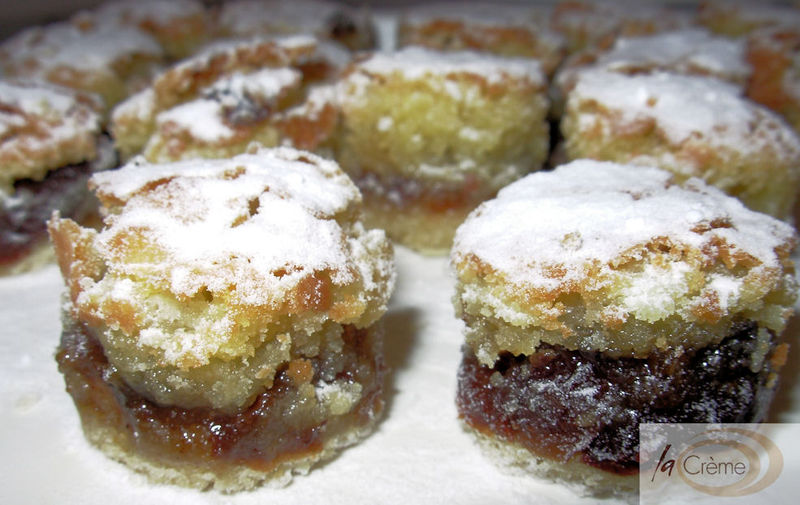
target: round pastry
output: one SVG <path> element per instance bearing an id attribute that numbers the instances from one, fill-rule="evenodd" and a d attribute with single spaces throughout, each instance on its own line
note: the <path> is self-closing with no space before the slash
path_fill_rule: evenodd
<path id="1" fill-rule="evenodd" d="M 794 25 L 771 27 L 753 31 L 748 38 L 747 54 L 749 63 L 753 66 L 752 76 L 748 83 L 747 92 L 748 97 L 780 114 L 794 127 L 795 131 L 800 132 L 800 57 L 800 19 Z"/>
<path id="2" fill-rule="evenodd" d="M 588 71 L 580 73 L 576 86 L 568 96 L 566 113 L 561 123 L 567 159 L 586 158 L 657 166 L 671 171 L 681 180 L 696 176 L 740 199 L 750 208 L 784 219 L 791 215 L 800 182 L 800 138 L 777 114 L 741 96 L 738 89 L 715 79 L 660 73 L 632 76 L 600 71 Z"/>
<path id="3" fill-rule="evenodd" d="M 57 23 L 29 28 L 0 44 L 0 69 L 6 77 L 24 78 L 42 80 L 70 88 L 94 93 L 104 98 L 107 110 L 126 97 L 144 86 L 158 67 L 164 63 L 163 49 L 151 36 L 135 27 L 99 25 L 84 26 L 79 21 Z"/>
<path id="4" fill-rule="evenodd" d="M 800 10 L 797 5 L 791 5 L 786 2 L 743 0 L 703 0 L 698 4 L 697 20 L 700 24 L 707 27 L 714 32 L 729 37 L 741 37 L 761 28 L 776 27 L 797 27 L 800 22 Z"/>
<path id="5" fill-rule="evenodd" d="M 684 10 L 660 3 L 650 3 L 633 0 L 627 1 L 611 0 L 607 1 L 561 0 L 554 6 L 551 18 L 552 27 L 565 37 L 568 53 L 572 54 L 585 50 L 592 50 L 598 47 L 607 45 L 620 36 L 640 36 L 649 35 L 664 31 L 685 28 L 691 24 L 691 18 Z"/>
<path id="6" fill-rule="evenodd" d="M 69 294 L 57 362 L 79 413 L 86 438 L 108 455 L 160 482 L 228 491 L 246 490 L 266 481 L 282 483 L 370 432 L 382 409 L 383 364 L 379 323 L 394 284 L 393 254 L 383 231 L 366 230 L 360 222 L 360 194 L 336 164 L 294 149 L 258 150 L 229 159 L 188 161 L 151 166 L 139 159 L 118 170 L 98 174 L 90 180 L 105 210 L 104 226 L 99 232 L 81 227 L 69 219 L 54 217 L 48 226 Z"/>
<path id="7" fill-rule="evenodd" d="M 518 58 L 506 58 L 476 52 L 442 52 L 410 46 L 396 52 L 376 53 L 356 63 L 346 72 L 340 83 L 341 131 L 337 159 L 361 189 L 365 199 L 366 219 L 375 226 L 385 229 L 392 238 L 403 244 L 425 252 L 442 252 L 449 249 L 455 228 L 478 203 L 493 196 L 499 188 L 529 172 L 540 168 L 547 156 L 549 136 L 547 115 L 546 82 L 537 60 Z"/>
<path id="8" fill-rule="evenodd" d="M 496 199 L 481 204 L 458 230 L 451 257 L 457 276 L 455 310 L 466 326 L 466 341 L 458 377 L 457 407 L 464 423 L 504 461 L 537 474 L 586 486 L 585 490 L 598 495 L 631 491 L 638 487 L 638 425 L 645 422 L 758 422 L 764 420 L 788 347 L 778 339 L 793 311 L 798 287 L 790 254 L 798 239 L 792 226 L 746 208 L 740 202 L 694 178 L 679 187 L 667 171 L 579 159 L 549 172 L 534 173 L 501 190 Z"/>
<path id="9" fill-rule="evenodd" d="M 53 211 L 58 210 L 65 216 L 83 222 L 95 214 L 97 204 L 86 188 L 87 179 L 95 171 L 109 168 L 116 163 L 110 141 L 101 134 L 100 122 L 103 106 L 99 97 L 44 83 L 0 80 L 0 275 L 13 274 L 32 269 L 53 259 L 52 252 L 47 237 L 46 223 Z"/>
<path id="10" fill-rule="evenodd" d="M 196 0 L 110 0 L 91 10 L 80 12 L 74 16 L 73 21 L 87 28 L 91 26 L 120 27 L 135 27 L 153 36 L 163 48 L 168 58 L 177 59 L 187 56 L 206 40 L 210 31 L 210 24 L 204 5 Z"/>
<path id="11" fill-rule="evenodd" d="M 438 50 L 470 51 L 484 51 L 502 56 L 535 58 L 540 61 L 543 71 L 548 75 L 552 75 L 564 56 L 565 44 L 562 36 L 548 27 L 549 14 L 545 9 L 527 5 L 440 2 L 421 6 L 411 6 L 403 11 L 398 22 L 397 35 L 399 47 L 420 46 Z"/>
<path id="12" fill-rule="evenodd" d="M 124 160 L 142 152 L 149 161 L 173 161 L 197 156 L 212 158 L 242 153 L 250 142 L 256 141 L 263 145 L 274 146 L 287 143 L 298 148 L 313 150 L 325 143 L 332 134 L 337 116 L 332 100 L 322 101 L 323 91 L 310 96 L 309 86 L 332 79 L 349 61 L 349 55 L 309 36 L 291 36 L 280 38 L 218 41 L 192 57 L 182 61 L 158 75 L 150 87 L 131 97 L 113 110 L 112 129 L 117 147 Z"/>
<path id="13" fill-rule="evenodd" d="M 306 34 L 316 36 L 323 40 L 335 42 L 351 50 L 373 49 L 376 44 L 376 35 L 372 19 L 368 11 L 352 7 L 340 2 L 325 0 L 294 0 L 290 2 L 278 0 L 234 0 L 222 3 L 218 16 L 218 28 L 222 37 L 246 37 L 258 35 L 271 35 Z"/>
<path id="14" fill-rule="evenodd" d="M 696 75 L 712 77 L 731 83 L 744 90 L 753 71 L 747 60 L 745 41 L 715 36 L 705 30 L 697 28 L 671 31 L 648 35 L 618 37 L 609 48 L 599 47 L 576 54 L 567 59 L 554 78 L 551 94 L 554 104 L 551 115 L 559 119 L 563 112 L 564 102 L 573 88 L 581 72 L 588 70 L 603 70 L 627 74 L 641 74 L 661 71 L 686 75 Z"/>

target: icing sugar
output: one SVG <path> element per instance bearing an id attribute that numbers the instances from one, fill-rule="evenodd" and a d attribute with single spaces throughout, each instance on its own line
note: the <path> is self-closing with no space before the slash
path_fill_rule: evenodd
<path id="1" fill-rule="evenodd" d="M 53 149 L 61 148 L 67 143 L 71 144 L 69 151 L 76 149 L 85 142 L 87 151 L 83 153 L 87 157 L 96 155 L 94 137 L 100 133 L 100 118 L 97 111 L 101 108 L 99 98 L 93 103 L 91 95 L 83 95 L 83 102 L 79 101 L 77 94 L 70 90 L 42 83 L 0 81 L 0 157 L 7 165 L 13 161 L 28 165 L 39 164 L 49 165 L 45 168 L 59 168 L 50 166 L 54 161 L 62 160 L 60 156 L 47 154 Z M 6 177 L 11 174 L 0 174 L 0 186 L 8 182 Z M 64 163 L 80 161 L 64 159 Z M 38 153 L 42 156 L 41 160 L 35 159 Z M 42 175 L 28 173 L 27 176 Z M 16 172 L 17 177 L 24 175 Z"/>
<path id="2" fill-rule="evenodd" d="M 590 266 L 606 269 L 621 253 L 664 236 L 674 244 L 682 244 L 698 250 L 713 248 L 712 241 L 722 239 L 736 250 L 752 255 L 761 262 L 755 269 L 780 268 L 775 249 L 792 241 L 795 233 L 791 226 L 768 216 L 748 210 L 737 200 L 693 178 L 684 188 L 671 183 L 671 174 L 658 169 L 579 159 L 552 171 L 532 174 L 501 190 L 496 199 L 483 203 L 457 231 L 452 256 L 457 263 L 472 253 L 498 271 L 511 283 L 549 290 L 557 284 L 584 281 Z M 708 288 L 721 291 L 720 300 L 728 300 L 736 288 L 733 283 L 716 280 Z M 668 271 L 661 276 L 651 278 L 647 285 L 631 287 L 639 294 L 655 289 L 663 276 L 674 277 L 678 272 Z M 712 228 L 707 225 L 716 220 L 730 222 L 730 228 Z M 546 272 L 552 267 L 565 274 L 557 279 Z M 637 294 L 638 305 L 646 305 Z M 660 296 L 658 291 L 646 296 Z"/>
<path id="3" fill-rule="evenodd" d="M 716 79 L 663 73 L 628 75 L 595 70 L 580 72 L 575 88 L 569 96 L 567 107 L 579 109 L 581 101 L 594 101 L 620 115 L 627 122 L 645 118 L 656 118 L 657 126 L 675 145 L 698 135 L 712 145 L 734 146 L 738 150 L 758 149 L 767 143 L 776 146 L 794 146 L 795 151 L 800 151 L 800 146 L 789 130 L 776 119 L 774 128 L 757 127 L 769 112 L 741 97 L 737 87 Z M 579 124 L 588 125 L 592 122 L 588 120 L 579 120 Z"/>
<path id="4" fill-rule="evenodd" d="M 112 122 L 124 121 L 124 118 L 134 118 L 139 121 L 147 121 L 151 119 L 155 112 L 155 94 L 152 87 L 149 87 L 128 97 L 128 98 L 116 105 L 112 111 Z"/>
<path id="5" fill-rule="evenodd" d="M 337 97 L 337 89 L 335 85 L 320 85 L 309 88 L 304 102 L 285 111 L 286 117 L 297 116 L 303 116 L 313 118 L 318 118 L 320 113 L 325 107 L 336 103 Z"/>
<path id="6" fill-rule="evenodd" d="M 484 78 L 491 84 L 499 83 L 508 77 L 526 79 L 536 85 L 544 85 L 545 81 L 539 62 L 532 59 L 516 58 L 505 58 L 482 53 L 468 51 L 442 52 L 430 50 L 419 47 L 409 47 L 393 52 L 377 52 L 357 66 L 360 72 L 383 75 L 399 72 L 407 79 L 418 79 L 428 75 L 440 75 L 445 76 L 449 74 L 466 73 L 478 75 Z"/>
<path id="7" fill-rule="evenodd" d="M 106 229 L 99 234 L 98 243 L 105 255 L 113 258 L 120 233 L 140 233 L 146 243 L 154 243 L 167 257 L 147 266 L 161 271 L 175 293 L 192 295 L 204 286 L 213 291 L 236 285 L 248 303 L 269 303 L 271 297 L 292 286 L 311 271 L 331 269 L 333 282 L 340 284 L 352 280 L 353 268 L 341 225 L 333 218 L 361 199 L 358 190 L 336 164 L 293 149 L 279 148 L 222 160 L 197 160 L 150 166 L 140 159 L 116 171 L 96 174 L 91 181 L 100 196 L 126 202 L 122 212 L 106 216 Z M 113 263 L 112 268 L 135 271 L 138 265 Z"/>
<path id="8" fill-rule="evenodd" d="M 271 46 L 274 50 L 271 54 L 269 53 L 259 56 L 259 60 L 263 65 L 275 58 L 275 64 L 290 64 L 290 56 L 284 50 L 290 50 L 307 48 L 308 52 L 317 48 L 317 41 L 313 36 L 303 35 L 294 35 L 284 37 L 264 38 L 259 37 L 246 39 L 235 38 L 231 39 L 218 39 L 206 45 L 194 55 L 179 62 L 155 80 L 154 85 L 158 87 L 159 81 L 169 78 L 173 75 L 182 74 L 190 75 L 194 72 L 206 71 L 213 66 L 212 62 L 221 55 L 235 58 L 235 54 L 240 51 L 257 51 L 263 46 Z"/>
<path id="9" fill-rule="evenodd" d="M 170 123 L 184 129 L 197 139 L 208 142 L 229 138 L 235 134 L 230 124 L 245 123 L 255 121 L 270 110 L 269 104 L 288 89 L 301 85 L 302 75 L 299 71 L 289 68 L 267 68 L 248 74 L 236 73 L 219 80 L 201 92 L 201 98 L 174 107 L 158 114 L 156 120 L 159 126 Z"/>
<path id="10" fill-rule="evenodd" d="M 218 100 L 201 98 L 177 106 L 160 113 L 155 117 L 159 128 L 163 128 L 165 124 L 170 124 L 186 131 L 193 137 L 202 141 L 211 142 L 232 137 L 235 133 L 233 129 L 223 122 L 223 106 Z"/>
<path id="11" fill-rule="evenodd" d="M 714 74 L 730 76 L 732 80 L 743 82 L 749 75 L 751 71 L 745 56 L 746 41 L 714 36 L 702 29 L 684 29 L 640 37 L 622 37 L 617 39 L 612 49 L 599 57 L 596 65 L 613 70 L 622 70 L 644 66 L 653 66 L 672 69 L 676 71 L 685 72 L 694 68 L 705 69 Z"/>
<path id="12" fill-rule="evenodd" d="M 32 115 L 59 121 L 77 106 L 74 93 L 67 90 L 42 84 L 18 84 L 6 81 L 0 81 L 0 98 L 3 104 L 3 108 L 0 112 L 0 122 L 10 121 L 16 122 L 20 115 Z M 93 130 L 97 128 L 96 117 L 94 124 L 90 123 L 86 126 Z"/>
<path id="13" fill-rule="evenodd" d="M 217 81 L 201 94 L 208 96 L 219 96 L 222 103 L 239 100 L 245 97 L 257 97 L 263 100 L 269 100 L 277 97 L 288 88 L 298 86 L 302 80 L 302 74 L 297 70 L 290 68 L 268 68 L 246 74 L 238 72 Z"/>
<path id="14" fill-rule="evenodd" d="M 41 27 L 35 27 L 24 31 L 3 44 L 2 49 L 13 62 L 32 61 L 40 72 L 45 72 L 55 67 L 61 66 L 88 71 L 110 71 L 113 64 L 125 56 L 141 54 L 160 58 L 163 54 L 161 47 L 153 38 L 138 29 L 131 27 L 98 25 L 95 29 L 83 30 L 70 23 L 59 23 Z"/>

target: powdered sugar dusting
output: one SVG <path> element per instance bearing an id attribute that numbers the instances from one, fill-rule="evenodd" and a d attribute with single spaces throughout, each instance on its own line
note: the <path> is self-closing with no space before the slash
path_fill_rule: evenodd
<path id="1" fill-rule="evenodd" d="M 188 132 L 192 137 L 205 142 L 212 142 L 232 137 L 236 132 L 222 121 L 222 104 L 216 100 L 203 98 L 182 104 L 158 114 L 156 121 L 161 129 L 168 123 Z"/>
<path id="2" fill-rule="evenodd" d="M 124 211 L 107 217 L 107 225 L 97 241 L 108 256 L 114 256 L 114 242 L 120 235 L 135 230 L 167 254 L 167 260 L 162 262 L 164 273 L 175 293 L 192 294 L 205 287 L 213 291 L 224 290 L 233 283 L 248 303 L 265 303 L 314 271 L 330 270 L 333 283 L 341 284 L 352 280 L 353 271 L 342 228 L 333 218 L 361 199 L 357 189 L 336 165 L 306 153 L 284 148 L 242 155 L 226 160 L 195 160 L 159 165 L 148 165 L 140 159 L 115 172 L 97 174 L 92 180 L 100 195 L 127 202 Z M 135 264 L 124 266 L 115 264 L 115 268 L 137 269 Z"/>
<path id="3" fill-rule="evenodd" d="M 712 241 L 723 239 L 736 250 L 750 254 L 762 263 L 757 268 L 780 268 L 775 249 L 793 240 L 794 232 L 791 226 L 765 215 L 748 210 L 738 201 L 693 178 L 685 188 L 671 184 L 671 174 L 658 169 L 578 159 L 553 171 L 532 174 L 501 190 L 497 198 L 481 205 L 457 231 L 452 257 L 457 262 L 472 254 L 502 273 L 510 282 L 539 289 L 551 290 L 555 283 L 582 282 L 590 265 L 604 269 L 623 252 L 662 237 L 695 249 L 709 248 Z M 633 286 L 630 294 L 636 300 L 659 295 L 651 291 L 663 276 L 680 276 L 680 272 L 667 270 L 647 286 Z M 716 280 L 716 285 L 726 301 L 734 294 L 735 284 Z M 711 228 L 707 224 L 719 220 L 731 223 L 731 227 Z M 564 276 L 556 279 L 546 272 L 555 268 Z M 630 299 L 638 307 L 646 305 Z"/>
<path id="4" fill-rule="evenodd" d="M 430 75 L 446 76 L 450 74 L 474 74 L 484 78 L 491 84 L 499 83 L 507 78 L 526 79 L 535 85 L 543 85 L 545 81 L 539 62 L 533 59 L 513 58 L 505 58 L 487 54 L 468 51 L 450 52 L 440 52 L 417 47 L 408 47 L 394 52 L 378 52 L 359 64 L 359 70 L 366 73 L 383 75 L 395 73 L 401 73 L 406 79 L 418 79 Z"/>
<path id="5" fill-rule="evenodd" d="M 224 95 L 236 100 L 246 97 L 255 97 L 266 100 L 273 99 L 287 88 L 299 85 L 302 79 L 302 74 L 297 70 L 290 68 L 265 68 L 249 74 L 236 73 L 221 79 L 208 88 L 203 94 L 208 95 Z"/>
<path id="6" fill-rule="evenodd" d="M 90 114 L 86 117 L 79 118 L 69 115 L 79 107 L 73 92 L 42 84 L 29 84 L 0 81 L 0 102 L 4 106 L 0 110 L 0 136 L 10 133 L 13 127 L 20 126 L 27 121 L 26 116 L 33 116 L 41 118 L 54 127 L 50 134 L 57 137 L 70 134 L 76 130 L 84 130 L 97 133 L 99 127 L 99 117 L 95 114 Z"/>
<path id="7" fill-rule="evenodd" d="M 95 155 L 94 137 L 100 133 L 100 117 L 96 111 L 100 109 L 100 99 L 87 95 L 82 95 L 82 103 L 77 94 L 71 90 L 42 83 L 0 81 L 0 159 L 5 164 L 3 174 L 0 174 L 0 186 L 6 185 L 8 176 L 25 177 L 39 177 L 40 173 L 20 173 L 8 167 L 11 163 L 24 165 L 32 168 L 43 164 L 48 168 L 59 168 L 51 165 L 60 160 L 66 163 L 81 161 L 65 159 L 57 155 L 49 155 L 50 151 L 71 143 L 70 150 L 77 150 L 82 143 L 86 150 L 83 155 L 90 157 Z"/>
<path id="8" fill-rule="evenodd" d="M 11 60 L 18 62 L 33 62 L 33 67 L 44 73 L 55 67 L 61 66 L 89 71 L 111 71 L 112 65 L 124 57 L 138 54 L 159 58 L 164 54 L 160 46 L 152 37 L 134 27 L 98 25 L 95 29 L 83 30 L 70 23 L 60 23 L 41 27 L 36 27 L 26 30 L 3 44 L 3 51 L 8 54 Z"/>
<path id="9" fill-rule="evenodd" d="M 580 102 L 593 101 L 621 115 L 622 119 L 627 122 L 647 118 L 655 118 L 659 129 L 663 131 L 671 142 L 678 144 L 694 136 L 698 136 L 713 145 L 728 145 L 743 150 L 760 148 L 760 144 L 753 135 L 756 123 L 760 120 L 757 112 L 758 106 L 742 98 L 735 86 L 710 78 L 660 73 L 632 76 L 597 70 L 588 70 L 580 73 L 575 87 L 568 99 L 567 107 L 579 107 Z M 584 127 L 592 123 L 583 121 Z M 779 136 L 780 128 L 773 132 Z"/>
<path id="10" fill-rule="evenodd" d="M 745 56 L 745 41 L 715 36 L 702 29 L 686 29 L 666 32 L 654 35 L 641 37 L 620 37 L 615 43 L 612 49 L 598 58 L 597 65 L 612 70 L 621 70 L 644 67 L 668 68 L 681 73 L 696 73 L 701 69 L 712 74 L 725 77 L 729 80 L 742 83 L 747 79 L 751 71 Z"/>
<path id="11" fill-rule="evenodd" d="M 293 68 L 266 68 L 249 74 L 238 73 L 222 78 L 201 92 L 201 98 L 174 107 L 158 114 L 157 121 L 160 127 L 167 124 L 171 124 L 188 132 L 193 137 L 204 142 L 212 142 L 232 137 L 236 133 L 228 122 L 235 124 L 257 121 L 269 111 L 271 103 L 290 88 L 300 86 L 303 74 Z"/>

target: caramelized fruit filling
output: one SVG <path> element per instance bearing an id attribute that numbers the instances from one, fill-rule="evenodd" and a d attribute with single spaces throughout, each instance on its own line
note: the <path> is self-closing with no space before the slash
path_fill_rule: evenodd
<path id="1" fill-rule="evenodd" d="M 638 472 L 638 425 L 644 422 L 757 422 L 763 419 L 774 391 L 776 364 L 771 362 L 771 355 L 777 355 L 774 336 L 770 332 L 768 341 L 758 337 L 759 331 L 754 323 L 741 323 L 719 344 L 695 350 L 676 349 L 652 354 L 646 359 L 608 357 L 598 352 L 572 351 L 560 346 L 544 344 L 531 356 L 502 355 L 493 368 L 481 365 L 471 352 L 465 349 L 458 377 L 457 405 L 462 418 L 476 430 L 525 447 L 535 454 L 565 461 L 578 454 L 585 464 L 619 474 L 632 474 Z"/>
<path id="2" fill-rule="evenodd" d="M 380 177 L 373 174 L 366 174 L 354 181 L 361 191 L 366 201 L 377 201 L 401 211 L 407 207 L 418 205 L 431 212 L 438 213 L 443 213 L 449 210 L 467 207 L 474 207 L 484 200 L 491 197 L 495 194 L 487 190 L 486 184 L 480 182 L 476 176 L 468 174 L 464 176 L 463 181 L 453 181 L 445 182 L 431 181 L 423 182 L 419 180 L 397 176 Z"/>
<path id="3" fill-rule="evenodd" d="M 14 185 L 14 195 L 0 198 L 0 265 L 11 264 L 28 254 L 40 243 L 47 239 L 47 222 L 54 210 L 58 210 L 62 216 L 80 220 L 84 217 L 88 209 L 95 207 L 92 203 L 93 197 L 87 189 L 87 182 L 93 170 L 88 163 L 67 166 L 50 172 L 44 180 L 38 181 L 27 179 L 17 181 Z"/>
<path id="4" fill-rule="evenodd" d="M 188 409 L 158 405 L 130 389 L 106 359 L 101 346 L 84 325 L 73 323 L 65 328 L 56 358 L 70 394 L 79 410 L 87 435 L 95 427 L 111 427 L 118 439 L 116 443 L 167 466 L 193 465 L 221 472 L 229 465 L 245 465 L 258 471 L 269 472 L 285 461 L 302 458 L 322 450 L 326 441 L 334 437 L 347 434 L 355 428 L 369 425 L 382 405 L 381 397 L 383 366 L 375 347 L 377 343 L 371 331 L 345 325 L 342 337 L 345 343 L 341 352 L 321 352 L 317 357 L 296 359 L 283 367 L 276 375 L 272 388 L 260 394 L 250 406 L 235 414 L 226 414 L 205 408 Z M 323 404 L 319 393 L 326 390 L 326 384 L 360 388 L 360 397 L 350 409 Z"/>

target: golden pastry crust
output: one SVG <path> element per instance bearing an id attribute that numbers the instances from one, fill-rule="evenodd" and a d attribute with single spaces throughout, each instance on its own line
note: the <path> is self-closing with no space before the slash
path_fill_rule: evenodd
<path id="1" fill-rule="evenodd" d="M 685 28 L 692 24 L 691 16 L 688 11 L 660 4 L 634 1 L 604 1 L 560 0 L 553 8 L 551 16 L 551 26 L 565 37 L 568 53 L 573 54 L 586 50 L 594 50 L 598 47 L 607 46 L 618 37 L 632 37 L 650 35 L 661 32 Z"/>
<path id="2" fill-rule="evenodd" d="M 207 39 L 211 29 L 211 22 L 203 4 L 194 0 L 109 0 L 90 10 L 80 12 L 73 17 L 73 22 L 85 28 L 101 25 L 107 26 L 134 27 L 154 37 L 163 48 L 168 58 L 179 59 L 188 56 Z"/>
<path id="3" fill-rule="evenodd" d="M 493 195 L 501 187 L 529 172 L 540 168 L 547 155 L 549 131 L 545 118 L 547 111 L 544 78 L 537 61 L 520 58 L 502 58 L 484 53 L 464 52 L 442 52 L 421 48 L 406 48 L 394 53 L 376 54 L 354 64 L 346 73 L 339 85 L 342 119 L 337 159 L 362 190 L 370 207 L 380 209 L 395 208 L 395 218 L 385 222 L 389 235 L 408 245 L 422 243 L 425 239 L 403 238 L 419 211 L 428 212 L 432 226 L 447 225 L 446 213 L 462 214 Z M 444 240 L 427 244 L 427 249 L 447 250 L 452 230 L 434 234 Z"/>
<path id="4" fill-rule="evenodd" d="M 164 61 L 164 52 L 154 39 L 137 28 L 106 26 L 102 25 L 86 27 L 72 21 L 28 28 L 7 40 L 0 47 L 0 67 L 7 77 L 39 79 L 70 88 L 95 93 L 103 98 L 107 110 L 141 87 Z"/>
<path id="5" fill-rule="evenodd" d="M 398 47 L 413 46 L 422 46 L 438 50 L 462 51 L 467 50 L 488 52 L 502 56 L 535 58 L 540 61 L 543 70 L 548 76 L 553 73 L 565 55 L 565 44 L 563 38 L 547 26 L 547 13 L 542 10 L 529 6 L 495 4 L 439 2 L 424 6 L 410 7 L 403 12 L 398 25 Z"/>
<path id="6" fill-rule="evenodd" d="M 467 321 L 467 343 L 481 362 L 491 367 L 501 352 L 531 355 L 542 342 L 583 350 L 601 351 L 612 356 L 646 356 L 655 349 L 705 346 L 726 336 L 737 319 L 754 321 L 762 328 L 780 334 L 793 310 L 797 286 L 790 254 L 797 241 L 792 226 L 744 208 L 739 202 L 693 178 L 683 187 L 676 185 L 669 173 L 653 168 L 579 160 L 547 173 L 533 174 L 501 191 L 496 199 L 481 205 L 458 230 L 451 258 L 459 279 L 454 304 L 459 315 Z"/>
<path id="7" fill-rule="evenodd" d="M 800 52 L 800 30 L 796 24 L 792 26 L 765 28 L 753 31 L 748 38 L 747 58 L 754 70 L 747 87 L 747 96 L 757 102 L 782 115 L 795 130 L 800 133 L 800 60 L 797 56 Z"/>
<path id="8" fill-rule="evenodd" d="M 800 9 L 795 6 L 777 2 L 755 2 L 751 0 L 704 0 L 699 3 L 697 10 L 697 22 L 718 34 L 733 38 L 745 36 L 759 29 L 771 27 L 796 27 L 800 21 Z"/>
<path id="9" fill-rule="evenodd" d="M 241 153 L 252 140 L 271 146 L 279 145 L 284 136 L 289 137 L 297 148 L 312 149 L 327 138 L 326 129 L 332 129 L 330 111 L 325 111 L 322 119 L 311 114 L 305 117 L 315 134 L 303 136 L 296 128 L 284 134 L 275 118 L 276 113 L 304 103 L 309 85 L 332 78 L 350 57 L 321 43 L 313 37 L 294 36 L 284 38 L 223 41 L 211 45 L 196 55 L 173 66 L 156 77 L 151 86 L 118 106 L 113 112 L 112 129 L 117 147 L 125 159 L 142 152 L 150 141 L 146 158 L 155 161 L 177 160 L 199 154 L 204 157 L 228 156 Z M 248 113 L 247 118 L 239 113 L 239 121 L 226 120 L 226 110 L 236 112 L 237 107 Z M 205 121 L 215 125 L 214 129 L 199 130 Z M 319 98 L 308 96 L 309 101 L 317 104 Z M 318 112 L 309 105 L 309 113 Z M 293 122 L 299 114 L 294 110 Z M 198 113 L 202 120 L 193 119 Z"/>
<path id="10" fill-rule="evenodd" d="M 614 73 L 586 71 L 579 75 L 576 87 L 568 97 L 566 113 L 561 125 L 568 159 L 585 158 L 657 166 L 673 172 L 681 180 L 691 177 L 698 177 L 740 199 L 750 208 L 785 220 L 791 215 L 800 181 L 800 140 L 792 129 L 776 114 L 740 96 L 738 90 L 712 79 L 661 73 L 629 76 Z"/>
<path id="11" fill-rule="evenodd" d="M 394 277 L 391 248 L 381 231 L 366 231 L 359 222 L 360 194 L 336 165 L 308 153 L 283 148 L 258 151 L 226 160 L 213 160 L 146 166 L 141 160 L 117 171 L 97 175 L 91 180 L 105 211 L 105 228 L 99 232 L 80 227 L 69 220 L 56 218 L 50 222 L 50 232 L 69 291 L 73 317 L 98 330 L 98 336 L 109 359 L 131 388 L 163 404 L 234 411 L 251 402 L 256 393 L 271 384 L 276 371 L 298 353 L 313 353 L 325 341 L 335 341 L 342 325 L 371 326 L 385 310 Z"/>
<path id="12" fill-rule="evenodd" d="M 109 168 L 117 161 L 110 140 L 101 133 L 102 100 L 96 96 L 42 82 L 0 80 L 0 275 L 12 275 L 32 270 L 51 262 L 55 258 L 47 236 L 46 222 L 52 212 L 56 210 L 84 224 L 96 218 L 97 204 L 85 185 L 92 172 Z"/>
<path id="13" fill-rule="evenodd" d="M 317 357 L 297 358 L 280 370 L 271 388 L 259 394 L 252 404 L 238 412 L 230 414 L 211 409 L 189 409 L 160 405 L 132 391 L 105 357 L 103 349 L 87 327 L 65 314 L 63 334 L 56 358 L 80 416 L 85 437 L 108 456 L 146 475 L 153 482 L 229 492 L 248 490 L 263 484 L 287 485 L 295 474 L 305 474 L 318 462 L 332 458 L 338 450 L 355 443 L 370 433 L 379 419 L 383 408 L 382 387 L 384 370 L 381 349 L 382 335 L 378 324 L 366 329 L 344 328 L 337 346 L 321 348 Z"/>
<path id="14" fill-rule="evenodd" d="M 483 451 L 498 464 L 514 473 L 526 476 L 530 475 L 564 484 L 573 489 L 579 494 L 605 498 L 613 497 L 627 500 L 634 496 L 638 490 L 640 475 L 619 475 L 590 466 L 581 461 L 582 454 L 577 454 L 566 461 L 536 455 L 523 446 L 498 438 L 494 433 L 482 431 L 462 421 L 463 429 L 474 436 Z"/>
<path id="15" fill-rule="evenodd" d="M 41 180 L 49 171 L 68 165 L 94 159 L 98 154 L 98 140 L 102 107 L 99 97 L 48 84 L 29 81 L 0 81 L 0 166 L 0 190 L 10 191 L 14 181 L 21 179 Z"/>
<path id="16" fill-rule="evenodd" d="M 697 27 L 649 34 L 621 36 L 572 55 L 566 59 L 554 78 L 551 88 L 552 107 L 551 116 L 557 118 L 562 116 L 565 102 L 580 76 L 585 71 L 600 70 L 630 75 L 663 72 L 711 77 L 731 83 L 744 90 L 753 72 L 748 62 L 745 41 L 718 36 Z"/>

